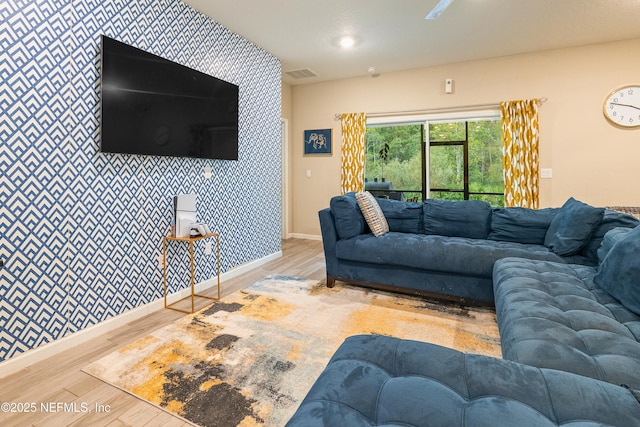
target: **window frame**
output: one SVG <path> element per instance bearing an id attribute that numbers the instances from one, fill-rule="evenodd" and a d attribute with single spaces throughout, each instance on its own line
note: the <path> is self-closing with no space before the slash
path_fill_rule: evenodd
<path id="1" fill-rule="evenodd" d="M 366 127 L 377 127 L 411 125 L 424 125 L 424 130 L 421 143 L 422 145 L 422 156 L 423 160 L 422 177 L 424 186 L 422 190 L 423 200 L 430 198 L 431 189 L 430 176 L 430 145 L 429 125 L 464 121 L 491 120 L 501 120 L 501 113 L 499 108 L 494 109 L 486 109 L 471 111 L 457 111 L 436 113 L 414 114 L 382 115 L 366 118 Z"/>

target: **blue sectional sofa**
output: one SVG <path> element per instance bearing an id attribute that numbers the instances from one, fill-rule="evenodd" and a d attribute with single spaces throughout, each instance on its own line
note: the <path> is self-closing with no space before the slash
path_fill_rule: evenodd
<path id="1" fill-rule="evenodd" d="M 632 228 L 616 228 L 607 233 L 599 252 L 599 266 L 589 266 L 562 264 L 516 258 L 507 258 L 497 261 L 494 270 L 494 283 L 496 308 L 503 358 L 539 367 L 571 372 L 615 384 L 624 384 L 640 391 L 640 227 Z"/>
<path id="2" fill-rule="evenodd" d="M 546 227 L 541 249 L 527 255 L 499 257 L 494 261 L 486 254 L 484 262 L 492 262 L 491 282 L 502 346 L 503 359 L 469 355 L 430 344 L 379 336 L 357 336 L 348 338 L 335 354 L 290 421 L 287 426 L 473 426 L 640 426 L 640 228 L 638 219 L 607 210 L 600 210 L 571 199 L 561 208 L 541 213 L 552 216 Z M 489 234 L 504 236 L 514 233 L 528 241 L 526 226 L 537 213 L 520 210 L 491 210 L 493 215 L 528 219 L 501 223 L 489 218 Z M 375 262 L 367 262 L 368 270 L 357 270 L 336 253 L 332 272 L 345 279 L 365 271 L 372 273 Z M 598 220 L 579 233 L 571 231 L 588 223 L 587 216 L 599 212 Z M 444 245 L 440 250 L 458 250 L 462 241 L 456 239 L 457 245 Z M 325 210 L 319 214 L 327 221 L 334 213 Z M 333 218 L 335 227 L 341 217 L 338 211 Z M 345 239 L 362 239 L 363 232 Z M 482 246 L 468 237 L 470 245 Z M 416 246 L 415 250 L 427 250 L 426 246 Z M 558 255 L 556 261 L 544 257 Z M 441 263 L 448 258 L 440 254 Z"/>
<path id="3" fill-rule="evenodd" d="M 366 426 L 441 427 L 543 427 L 559 426 L 592 427 L 601 426 L 631 427 L 640 425 L 640 394 L 622 387 L 573 374 L 547 369 L 541 369 L 505 360 L 476 355 L 469 355 L 450 349 L 427 343 L 398 339 L 385 336 L 361 335 L 348 338 L 336 352 L 286 427 L 362 427 Z"/>
<path id="4" fill-rule="evenodd" d="M 609 210 L 594 208 L 571 199 L 563 207 L 536 210 L 521 208 L 493 208 L 484 201 L 462 201 L 428 200 L 423 203 L 403 202 L 378 198 L 379 205 L 388 223 L 390 232 L 378 237 L 371 234 L 353 193 L 331 198 L 330 207 L 319 212 L 326 265 L 327 285 L 332 287 L 336 279 L 357 284 L 466 302 L 492 305 L 494 301 L 492 276 L 494 263 L 500 258 L 517 257 L 563 263 L 593 265 L 597 263 L 597 249 L 606 231 L 615 227 L 634 227 L 638 221 L 633 217 Z M 581 210 L 587 214 L 579 216 L 571 214 Z"/>

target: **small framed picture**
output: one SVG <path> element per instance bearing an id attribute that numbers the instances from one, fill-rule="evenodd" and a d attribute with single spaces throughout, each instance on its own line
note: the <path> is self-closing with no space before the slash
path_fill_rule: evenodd
<path id="1" fill-rule="evenodd" d="M 323 129 L 319 130 L 304 130 L 304 154 L 332 154 L 332 129 Z"/>

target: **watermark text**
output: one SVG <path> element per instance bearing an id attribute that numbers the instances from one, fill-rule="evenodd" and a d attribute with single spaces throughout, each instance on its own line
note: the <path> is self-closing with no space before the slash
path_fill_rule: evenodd
<path id="1" fill-rule="evenodd" d="M 0 413 L 89 413 L 93 412 L 102 413 L 107 413 L 111 411 L 111 407 L 107 404 L 82 402 L 68 402 L 49 401 L 45 402 L 0 402 Z"/>

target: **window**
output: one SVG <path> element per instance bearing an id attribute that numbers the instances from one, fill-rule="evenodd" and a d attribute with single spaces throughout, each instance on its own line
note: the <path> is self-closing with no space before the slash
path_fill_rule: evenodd
<path id="1" fill-rule="evenodd" d="M 368 119 L 367 130 L 365 172 L 365 188 L 376 196 L 404 200 L 420 201 L 429 198 L 457 200 L 484 200 L 495 206 L 504 206 L 501 143 L 501 124 L 497 110 L 467 114 L 422 116 L 418 118 L 382 118 Z"/>
<path id="2" fill-rule="evenodd" d="M 501 125 L 498 119 L 483 119 L 477 120 L 434 123 L 429 123 L 429 175 L 430 197 L 439 199 L 466 200 L 484 200 L 495 206 L 504 206 L 504 190 L 502 166 L 501 141 Z"/>
<path id="3" fill-rule="evenodd" d="M 406 125 L 387 125 L 367 127 L 366 142 L 365 171 L 365 188 L 377 197 L 386 197 L 401 200 L 418 200 L 422 198 L 424 185 L 424 124 L 408 124 Z"/>

